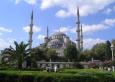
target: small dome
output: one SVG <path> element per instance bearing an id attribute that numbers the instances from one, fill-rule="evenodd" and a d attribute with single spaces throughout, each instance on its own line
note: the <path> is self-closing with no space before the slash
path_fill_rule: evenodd
<path id="1" fill-rule="evenodd" d="M 44 37 L 44 39 L 48 39 L 48 37 Z"/>

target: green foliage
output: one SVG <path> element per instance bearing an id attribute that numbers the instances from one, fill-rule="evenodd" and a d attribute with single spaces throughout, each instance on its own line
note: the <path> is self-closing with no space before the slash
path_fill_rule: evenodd
<path id="1" fill-rule="evenodd" d="M 104 61 L 105 60 L 109 60 L 111 57 L 111 50 L 109 45 L 107 44 L 109 43 L 98 43 L 100 44 L 96 44 L 92 49 L 92 50 L 94 53 L 92 57 L 95 59 L 98 59 Z"/>
<path id="2" fill-rule="evenodd" d="M 46 59 L 45 55 L 42 53 L 44 53 L 43 50 L 42 50 L 37 47 L 35 49 L 34 47 L 31 51 L 31 56 L 34 60 L 38 61 Z"/>
<path id="3" fill-rule="evenodd" d="M 50 57 L 53 61 L 58 59 L 58 57 L 56 51 L 52 49 L 48 49 L 46 53 L 47 53 L 47 57 L 49 61 Z"/>
<path id="4" fill-rule="evenodd" d="M 94 53 L 90 50 L 85 50 L 79 54 L 78 59 L 80 61 L 87 61 L 91 60 L 92 56 Z"/>
<path id="5" fill-rule="evenodd" d="M 92 57 L 93 58 L 96 60 L 106 61 L 107 60 L 111 60 L 111 53 L 112 55 L 111 49 L 111 45 L 110 41 L 106 41 L 106 43 L 99 43 L 95 45 L 90 49 L 87 49 L 81 52 L 79 56 L 78 55 L 78 60 L 81 61 L 90 61 Z M 115 41 L 113 40 L 112 42 L 115 47 Z"/>
<path id="6" fill-rule="evenodd" d="M 12 71 L 4 70 L 0 71 L 0 82 L 115 82 L 115 78 L 114 73 L 115 75 L 114 71 L 113 73 L 104 72 L 100 70 L 88 69 L 62 69 L 61 72 L 53 73 L 44 72 L 38 71 Z"/>
<path id="7" fill-rule="evenodd" d="M 24 59 L 29 53 L 29 49 L 27 49 L 28 45 L 29 44 L 24 44 L 26 43 L 22 42 L 18 44 L 15 40 L 14 43 L 15 46 L 14 49 L 11 45 L 10 48 L 5 48 L 7 49 L 3 50 L 2 55 L 3 53 L 3 57 L 2 62 L 5 63 L 9 63 L 7 64 L 11 65 L 15 64 L 15 67 L 17 63 L 19 69 L 23 68 L 22 67 L 22 64 L 24 60 Z M 8 59 L 8 61 L 7 62 L 3 62 L 5 61 L 4 58 L 5 57 L 9 58 Z"/>
<path id="8" fill-rule="evenodd" d="M 82 65 L 78 62 L 74 62 L 74 66 L 73 64 L 74 68 L 83 69 L 84 68 L 83 65 Z"/>
<path id="9" fill-rule="evenodd" d="M 112 39 L 112 43 L 114 47 L 114 57 L 115 55 L 115 38 L 113 41 Z"/>
<path id="10" fill-rule="evenodd" d="M 32 49 L 30 55 L 31 53 L 30 60 L 32 64 L 31 66 L 33 67 L 37 67 L 37 62 L 36 64 L 37 61 L 46 60 L 46 57 L 43 51 L 44 50 L 42 50 L 37 47 Z"/>
<path id="11" fill-rule="evenodd" d="M 75 46 L 73 45 L 68 45 L 68 46 L 64 51 L 64 53 L 65 57 L 71 61 L 76 61 L 78 56 L 78 52 Z"/>
<path id="12" fill-rule="evenodd" d="M 110 41 L 106 41 L 106 51 L 105 58 L 106 60 L 110 60 L 111 58 L 112 51 L 111 50 L 111 45 Z"/>

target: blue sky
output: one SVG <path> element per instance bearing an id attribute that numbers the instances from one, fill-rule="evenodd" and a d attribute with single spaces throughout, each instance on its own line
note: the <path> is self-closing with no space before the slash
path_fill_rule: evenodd
<path id="1" fill-rule="evenodd" d="M 43 38 L 45 37 L 46 33 L 46 27 L 48 26 L 50 31 L 50 35 L 56 31 L 60 31 L 65 33 L 69 36 L 71 40 L 75 41 L 76 37 L 76 33 L 75 32 L 76 28 L 76 24 L 75 23 L 77 18 L 76 17 L 76 7 L 79 6 L 80 14 L 80 20 L 82 25 L 83 25 L 84 45 L 85 48 L 91 48 L 94 44 L 102 42 L 106 42 L 104 41 L 109 40 L 115 39 L 115 0 L 0 0 L 0 49 L 4 49 L 5 48 L 10 46 L 8 45 L 13 45 L 13 41 L 15 40 L 19 42 L 21 41 L 28 42 L 28 26 L 30 22 L 30 17 L 32 9 L 34 10 L 34 28 L 33 43 L 33 47 L 37 46 L 41 43 L 43 43 Z"/>

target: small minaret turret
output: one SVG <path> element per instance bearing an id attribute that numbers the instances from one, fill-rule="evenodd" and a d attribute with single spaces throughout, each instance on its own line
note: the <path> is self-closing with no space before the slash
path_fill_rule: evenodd
<path id="1" fill-rule="evenodd" d="M 80 43 L 80 36 L 81 38 L 80 33 L 80 18 L 79 11 L 79 7 L 77 7 L 77 20 L 76 25 L 77 23 L 77 28 L 76 33 L 77 31 L 77 37 L 76 42 L 77 40 L 77 45 L 76 46 L 79 51 L 80 51 L 81 48 Z"/>
<path id="2" fill-rule="evenodd" d="M 31 14 L 30 21 L 30 25 L 29 38 L 29 42 L 28 40 L 29 45 L 29 49 L 33 48 L 32 47 L 32 41 L 33 29 L 33 9 Z"/>
<path id="3" fill-rule="evenodd" d="M 80 31 L 81 35 L 81 50 L 83 50 L 83 35 L 82 24 L 81 26 L 81 33 Z"/>

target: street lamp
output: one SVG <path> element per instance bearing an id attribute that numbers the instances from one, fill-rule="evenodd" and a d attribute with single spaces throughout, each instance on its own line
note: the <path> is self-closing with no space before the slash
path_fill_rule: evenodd
<path id="1" fill-rule="evenodd" d="M 51 63 L 52 61 L 50 57 L 50 59 L 50 69 L 51 67 Z"/>
<path id="2" fill-rule="evenodd" d="M 114 61 L 114 46 L 115 45 L 111 44 L 111 48 L 112 54 L 112 61 Z"/>

